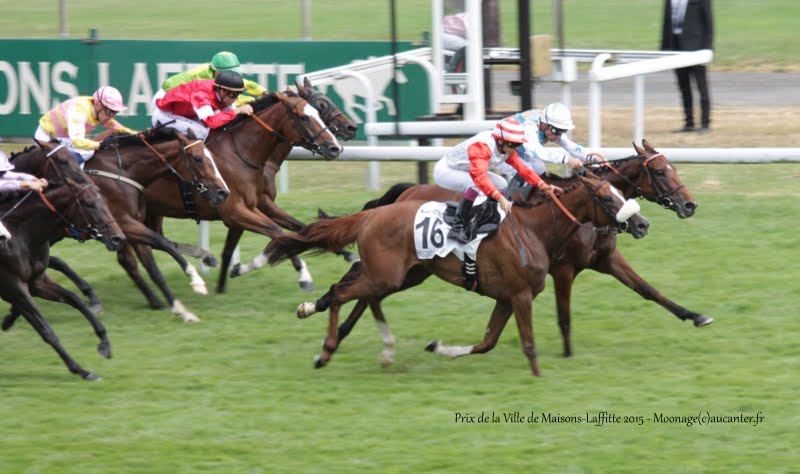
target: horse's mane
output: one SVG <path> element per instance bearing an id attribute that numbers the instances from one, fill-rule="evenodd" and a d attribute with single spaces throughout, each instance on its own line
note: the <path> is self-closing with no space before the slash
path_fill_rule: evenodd
<path id="1" fill-rule="evenodd" d="M 139 135 L 144 135 L 145 140 L 152 145 L 168 141 L 177 139 L 177 132 L 173 129 L 166 127 L 156 127 L 136 134 L 128 135 L 116 135 L 106 139 L 124 147 L 133 146 L 146 146 Z"/>
<path id="2" fill-rule="evenodd" d="M 524 208 L 529 208 L 536 207 L 544 203 L 549 201 L 549 198 L 542 192 L 537 189 L 531 192 L 526 201 L 514 200 L 515 205 Z M 547 176 L 547 182 L 556 181 L 563 190 L 564 191 L 561 195 L 567 194 L 579 187 L 583 183 L 579 180 L 578 175 L 576 175 L 569 178 L 559 177 L 552 180 L 553 176 Z M 586 170 L 585 176 L 593 177 L 599 179 L 600 177 L 593 173 Z"/>
<path id="3" fill-rule="evenodd" d="M 254 115 L 278 103 L 279 101 L 275 92 L 270 92 L 264 94 L 255 100 L 248 103 L 253 109 Z M 236 126 L 249 118 L 247 115 L 239 115 L 235 118 L 224 127 L 220 129 L 220 131 L 230 127 Z"/>
<path id="4" fill-rule="evenodd" d="M 30 152 L 35 149 L 36 149 L 40 148 L 36 145 L 31 145 L 18 152 L 12 152 L 9 158 L 10 161 L 14 160 L 17 157 L 21 155 L 26 154 Z"/>

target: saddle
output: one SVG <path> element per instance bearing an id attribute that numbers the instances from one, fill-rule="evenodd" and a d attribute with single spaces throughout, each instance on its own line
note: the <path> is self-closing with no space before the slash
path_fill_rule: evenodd
<path id="1" fill-rule="evenodd" d="M 501 218 L 498 209 L 498 205 L 496 201 L 488 199 L 482 203 L 475 205 L 471 208 L 469 221 L 466 226 L 470 240 L 474 239 L 478 234 L 486 234 L 490 235 L 496 232 L 500 223 Z M 456 218 L 456 214 L 459 202 L 447 201 L 443 219 L 446 224 L 452 226 Z"/>

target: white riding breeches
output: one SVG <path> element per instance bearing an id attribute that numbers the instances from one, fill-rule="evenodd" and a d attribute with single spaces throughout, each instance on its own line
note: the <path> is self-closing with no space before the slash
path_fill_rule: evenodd
<path id="1" fill-rule="evenodd" d="M 72 140 L 68 138 L 57 137 L 53 137 L 49 134 L 39 125 L 34 135 L 35 139 L 41 142 L 47 142 L 52 139 L 56 139 L 62 144 L 71 152 L 80 156 L 79 162 L 81 165 L 93 157 L 95 150 L 77 149 L 72 144 Z"/>
<path id="2" fill-rule="evenodd" d="M 468 171 L 450 167 L 447 162 L 447 158 L 441 158 L 434 167 L 433 175 L 434 181 L 440 186 L 454 191 L 463 192 L 472 187 L 479 191 Z M 502 194 L 508 185 L 506 179 L 490 171 L 486 174 Z"/>
<path id="3" fill-rule="evenodd" d="M 161 124 L 165 124 L 169 122 L 173 122 L 165 127 L 173 129 L 185 135 L 190 136 L 190 132 L 196 139 L 205 140 L 209 133 L 210 129 L 202 123 L 192 119 L 164 111 L 156 107 L 153 111 L 152 116 L 152 125 L 155 127 Z"/>

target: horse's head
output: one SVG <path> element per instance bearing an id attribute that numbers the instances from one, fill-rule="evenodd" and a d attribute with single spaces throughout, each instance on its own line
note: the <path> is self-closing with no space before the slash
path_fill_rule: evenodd
<path id="1" fill-rule="evenodd" d="M 303 146 L 315 153 L 319 153 L 327 160 L 337 159 L 343 149 L 334 135 L 323 122 L 318 111 L 304 99 L 300 97 L 292 97 L 279 93 L 275 93 L 276 97 L 285 107 L 290 120 L 281 120 L 279 132 L 294 144 Z"/>
<path id="2" fill-rule="evenodd" d="M 318 111 L 322 120 L 336 136 L 344 140 L 349 140 L 354 138 L 357 134 L 358 126 L 355 122 L 345 115 L 329 97 L 323 93 L 315 89 L 308 78 L 306 77 L 303 84 L 296 82 L 296 86 L 300 96 Z"/>
<path id="3" fill-rule="evenodd" d="M 103 197 L 97 187 L 80 168 L 75 157 L 67 148 L 56 141 L 44 142 L 38 142 L 45 158 L 41 173 L 36 176 L 46 178 L 54 191 L 61 187 L 68 189 L 67 204 L 58 214 L 72 231 L 81 236 L 86 236 L 103 242 L 108 250 L 115 251 L 122 247 L 125 242 L 125 236 L 113 217 Z"/>
<path id="4" fill-rule="evenodd" d="M 205 145 L 203 141 L 195 138 L 190 130 L 188 137 L 176 132 L 177 138 L 183 148 L 183 153 L 185 160 L 185 165 L 191 176 L 191 183 L 211 205 L 216 207 L 222 204 L 230 194 L 230 190 L 221 175 L 217 167 L 212 153 Z"/>
<path id="5" fill-rule="evenodd" d="M 593 207 L 589 215 L 594 215 L 592 220 L 596 225 L 605 226 L 616 225 L 623 231 L 627 230 L 637 239 L 646 236 L 649 226 L 649 222 L 639 214 L 639 205 L 635 200 L 631 199 L 626 200 L 621 192 L 607 181 L 602 179 L 591 173 L 578 177 L 588 191 L 591 198 L 589 205 Z M 597 212 L 598 207 L 604 212 Z"/>
<path id="6" fill-rule="evenodd" d="M 638 147 L 634 142 L 633 145 L 637 153 L 644 158 L 643 164 L 644 174 L 647 179 L 642 178 L 638 186 L 638 193 L 646 199 L 657 203 L 663 207 L 675 211 L 680 218 L 691 217 L 699 206 L 680 178 L 675 167 L 663 154 L 656 151 L 646 140 L 642 140 L 642 147 Z"/>

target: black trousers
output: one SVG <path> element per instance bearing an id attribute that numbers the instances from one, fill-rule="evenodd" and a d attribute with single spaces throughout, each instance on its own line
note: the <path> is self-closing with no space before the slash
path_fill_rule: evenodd
<path id="1" fill-rule="evenodd" d="M 710 103 L 707 79 L 706 66 L 702 65 L 698 65 L 675 70 L 678 84 L 680 90 L 684 112 L 685 125 L 692 128 L 695 124 L 693 110 L 693 97 L 691 83 L 692 76 L 697 86 L 700 97 L 701 117 L 701 126 L 708 127 L 710 122 Z"/>

